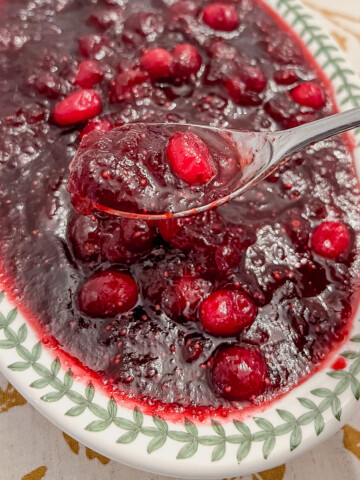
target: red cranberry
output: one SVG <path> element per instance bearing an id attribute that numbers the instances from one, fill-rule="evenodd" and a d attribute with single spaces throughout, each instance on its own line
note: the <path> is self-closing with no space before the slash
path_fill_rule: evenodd
<path id="1" fill-rule="evenodd" d="M 142 84 L 148 80 L 148 74 L 140 70 L 134 69 L 129 69 L 118 74 L 115 80 L 114 90 L 116 98 L 119 102 L 131 94 L 133 87 Z"/>
<path id="2" fill-rule="evenodd" d="M 264 90 L 267 84 L 267 80 L 264 73 L 259 67 L 252 65 L 242 65 L 240 73 L 240 77 L 245 83 L 247 89 L 256 92 L 260 93 Z"/>
<path id="3" fill-rule="evenodd" d="M 218 290 L 210 295 L 202 304 L 200 308 L 200 318 L 203 329 L 214 336 L 230 336 L 235 335 L 240 332 L 246 327 L 252 324 L 255 319 L 257 311 L 256 307 L 252 301 L 243 293 L 235 290 Z"/>
<path id="4" fill-rule="evenodd" d="M 99 83 L 103 76 L 103 73 L 98 62 L 95 60 L 89 60 L 79 63 L 78 70 L 75 81 L 76 84 L 83 88 L 90 88 Z"/>
<path id="5" fill-rule="evenodd" d="M 237 14 L 233 6 L 231 5 L 219 3 L 215 3 L 208 6 L 204 9 L 203 16 L 203 21 L 214 30 L 227 31 L 233 31 L 238 27 L 239 23 L 239 19 Z"/>
<path id="6" fill-rule="evenodd" d="M 102 317 L 113 316 L 127 311 L 134 307 L 138 298 L 138 288 L 134 279 L 129 275 L 113 270 L 108 269 L 95 274 L 88 280 L 84 283 L 79 292 L 78 296 L 79 306 L 81 310 L 89 316 L 94 317 Z"/>
<path id="7" fill-rule="evenodd" d="M 103 132 L 110 131 L 113 127 L 113 125 L 105 118 L 98 118 L 100 119 L 93 120 L 88 122 L 81 132 L 80 131 L 79 138 L 80 140 L 91 132 L 94 131 L 99 131 Z"/>
<path id="8" fill-rule="evenodd" d="M 237 401 L 246 400 L 250 400 L 262 393 L 265 387 L 266 369 L 266 365 L 264 359 L 257 351 L 235 345 L 225 345 L 219 347 L 215 352 L 212 360 L 211 371 L 211 381 L 218 391 L 219 394 L 225 398 Z"/>
<path id="9" fill-rule="evenodd" d="M 174 219 L 171 219 L 167 220 L 162 220 L 158 222 L 158 226 L 159 232 L 164 240 L 169 243 L 181 228 L 181 225 L 180 225 L 178 220 Z"/>
<path id="10" fill-rule="evenodd" d="M 59 78 L 55 75 L 50 72 L 42 72 L 35 78 L 34 85 L 38 92 L 46 96 L 47 98 L 52 99 L 59 98 L 60 94 L 64 93 L 62 84 Z"/>
<path id="11" fill-rule="evenodd" d="M 73 218 L 69 223 L 68 229 L 68 233 L 75 256 L 81 260 L 88 262 L 97 260 L 99 256 L 99 246 L 100 242 L 98 232 L 98 223 L 97 218 L 79 215 Z"/>
<path id="12" fill-rule="evenodd" d="M 171 167 L 173 171 L 180 179 L 189 184 L 199 185 L 207 183 L 215 176 L 216 172 L 212 157 L 208 149 L 200 137 L 190 132 L 183 133 L 178 132 L 173 135 L 170 138 L 166 153 Z"/>
<path id="13" fill-rule="evenodd" d="M 122 20 L 122 11 L 117 8 L 106 8 L 98 10 L 91 14 L 89 18 L 89 22 L 101 30 L 105 30 Z"/>
<path id="14" fill-rule="evenodd" d="M 104 47 L 108 45 L 108 41 L 101 36 L 96 34 L 89 34 L 78 39 L 79 49 L 79 54 L 86 58 L 94 57 L 102 51 Z"/>
<path id="15" fill-rule="evenodd" d="M 296 82 L 299 78 L 296 72 L 293 70 L 283 69 L 279 69 L 281 70 L 276 70 L 274 73 L 274 79 L 277 84 L 282 85 L 290 85 Z"/>
<path id="16" fill-rule="evenodd" d="M 164 49 L 160 48 L 156 48 L 148 51 L 141 56 L 140 60 L 140 64 L 142 69 L 148 72 L 149 76 L 154 80 L 167 78 L 171 76 L 173 67 L 173 55 Z"/>
<path id="17" fill-rule="evenodd" d="M 183 315 L 189 317 L 195 314 L 197 308 L 200 303 L 205 297 L 209 292 L 211 287 L 211 283 L 199 277 L 189 275 L 185 275 L 178 279 L 174 283 L 174 289 L 178 295 L 180 299 L 182 310 Z"/>
<path id="18" fill-rule="evenodd" d="M 324 222 L 318 226 L 313 233 L 311 239 L 311 247 L 314 252 L 326 258 L 335 258 L 344 253 L 348 248 L 350 244 L 350 235 L 346 226 L 340 222 Z"/>
<path id="19" fill-rule="evenodd" d="M 151 249 L 153 245 L 154 237 L 154 229 L 150 227 L 149 223 L 143 220 L 137 219 L 123 219 L 122 226 L 122 235 L 124 244 L 127 249 L 132 252 L 136 253 L 140 253 Z"/>
<path id="20" fill-rule="evenodd" d="M 258 93 L 247 88 L 246 82 L 242 80 L 238 77 L 234 77 L 229 79 L 225 82 L 225 86 L 228 92 L 230 97 L 234 103 L 244 106 L 254 106 L 262 104 L 262 100 Z"/>
<path id="21" fill-rule="evenodd" d="M 292 90 L 291 95 L 293 100 L 297 103 L 303 106 L 310 107 L 314 109 L 319 109 L 323 107 L 326 102 L 326 98 L 324 92 L 322 88 L 316 84 L 310 82 L 306 82 L 299 85 Z"/>
<path id="22" fill-rule="evenodd" d="M 187 16 L 191 17 L 195 17 L 199 11 L 199 8 L 196 2 L 192 0 L 180 0 L 170 6 L 170 12 L 174 20 L 182 19 L 183 18 Z"/>
<path id="23" fill-rule="evenodd" d="M 152 38 L 163 31 L 164 25 L 162 17 L 153 13 L 142 12 L 131 14 L 126 20 L 125 19 L 122 40 L 128 43 L 133 44 L 137 44 L 139 39 L 148 37 Z"/>
<path id="24" fill-rule="evenodd" d="M 198 334 L 189 334 L 184 339 L 184 345 L 182 349 L 182 354 L 184 359 L 186 363 L 191 363 L 199 359 L 203 352 L 205 347 L 208 343 L 212 344 L 211 343 L 210 339 L 206 340 L 202 335 Z"/>
<path id="25" fill-rule="evenodd" d="M 102 108 L 100 97 L 94 90 L 88 89 L 83 89 L 74 92 L 60 102 L 55 105 L 53 116 L 54 121 L 59 125 L 69 125 L 84 121 L 94 117 L 100 113 Z"/>
<path id="26" fill-rule="evenodd" d="M 202 61 L 201 57 L 195 47 L 189 44 L 177 44 L 172 51 L 174 63 L 174 70 L 176 75 L 182 77 L 186 78 L 192 75 L 197 73 L 201 66 Z"/>

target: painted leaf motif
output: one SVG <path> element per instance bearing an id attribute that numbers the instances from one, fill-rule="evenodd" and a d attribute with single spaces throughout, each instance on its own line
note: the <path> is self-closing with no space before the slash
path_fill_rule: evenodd
<path id="1" fill-rule="evenodd" d="M 349 425 L 345 425 L 343 428 L 344 434 L 343 441 L 344 447 L 352 453 L 360 460 L 360 431 L 357 430 Z"/>
<path id="2" fill-rule="evenodd" d="M 166 440 L 166 435 L 162 434 L 164 435 L 159 435 L 154 437 L 149 443 L 147 447 L 147 451 L 149 455 L 150 454 L 155 451 L 159 449 L 165 444 Z"/>
<path id="3" fill-rule="evenodd" d="M 246 458 L 250 451 L 251 447 L 251 440 L 246 440 L 246 441 L 242 443 L 239 447 L 237 451 L 237 460 L 239 463 L 244 459 Z"/>
<path id="4" fill-rule="evenodd" d="M 189 458 L 193 456 L 196 452 L 198 448 L 198 443 L 196 439 L 193 440 L 193 441 L 186 444 L 181 448 L 176 458 L 180 460 Z"/>
<path id="5" fill-rule="evenodd" d="M 117 443 L 124 444 L 129 444 L 136 440 L 137 437 L 139 433 L 138 429 L 133 431 L 129 431 L 120 437 L 118 438 Z"/>
<path id="6" fill-rule="evenodd" d="M 224 456 L 226 452 L 226 443 L 224 439 L 221 443 L 214 448 L 212 453 L 211 460 L 213 462 L 221 460 Z"/>

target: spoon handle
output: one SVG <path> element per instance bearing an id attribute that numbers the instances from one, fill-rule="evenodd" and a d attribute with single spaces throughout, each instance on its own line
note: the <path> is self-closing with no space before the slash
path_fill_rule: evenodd
<path id="1" fill-rule="evenodd" d="M 323 140 L 336 134 L 342 133 L 360 125 L 360 106 L 350 110 L 323 118 L 319 120 L 287 130 L 276 133 L 272 136 L 275 140 L 274 144 L 273 159 L 275 162 L 294 153 L 311 144 Z"/>

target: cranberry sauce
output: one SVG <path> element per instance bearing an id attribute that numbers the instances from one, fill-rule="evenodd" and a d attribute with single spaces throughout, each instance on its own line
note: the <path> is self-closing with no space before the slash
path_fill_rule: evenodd
<path id="1" fill-rule="evenodd" d="M 89 146 L 98 136 L 91 131 L 106 132 L 130 122 L 187 122 L 252 130 L 273 130 L 287 128 L 328 115 L 335 111 L 326 84 L 297 39 L 256 0 L 213 2 L 202 0 L 68 0 L 10 1 L 0 2 L 0 215 L 2 280 L 18 303 L 30 310 L 43 334 L 55 338 L 60 348 L 86 366 L 110 391 L 145 404 L 158 413 L 182 412 L 201 418 L 267 402 L 286 392 L 315 370 L 349 333 L 358 285 L 359 194 L 349 149 L 341 136 L 304 149 L 267 179 L 226 206 L 190 218 L 147 223 L 142 220 L 114 218 L 101 214 L 82 216 L 74 210 L 67 187 L 69 167 L 82 139 Z M 214 166 L 205 154 L 200 170 L 189 169 L 177 145 L 166 153 L 173 172 L 184 182 L 212 181 Z M 153 178 L 163 178 L 162 164 L 149 155 Z M 105 159 L 95 155 L 94 166 Z M 136 186 L 131 197 L 136 202 Z M 100 194 L 95 182 L 94 195 Z"/>
<path id="2" fill-rule="evenodd" d="M 243 175 L 242 164 L 252 161 L 254 154 L 248 147 L 247 157 L 241 158 L 236 145 L 226 133 L 200 127 L 191 127 L 178 124 L 146 124 L 136 123 L 119 127 L 106 132 L 94 131 L 84 136 L 70 167 L 68 189 L 72 196 L 75 209 L 82 214 L 87 214 L 108 209 L 137 214 L 165 214 L 190 210 L 218 201 L 239 188 Z"/>

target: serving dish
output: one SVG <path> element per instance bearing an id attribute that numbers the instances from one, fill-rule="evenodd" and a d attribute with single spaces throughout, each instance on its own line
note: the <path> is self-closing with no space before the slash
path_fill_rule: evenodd
<path id="1" fill-rule="evenodd" d="M 2 298 L 0 309 L 0 368 L 14 385 L 40 412 L 68 434 L 102 454 L 125 464 L 164 475 L 191 478 L 218 478 L 264 470 L 285 462 L 304 452 L 334 433 L 350 416 L 360 395 L 360 360 L 359 345 L 360 340 L 359 313 L 355 318 L 350 338 L 328 361 L 327 365 L 281 399 L 266 407 L 257 410 L 252 418 L 219 420 L 198 424 L 186 419 L 177 423 L 143 414 L 139 408 L 129 409 L 116 404 L 85 378 L 79 378 L 79 371 L 76 365 L 59 361 L 49 345 L 41 344 L 21 307 L 16 310 L 6 294 Z M 335 44 L 308 10 L 297 0 L 267 0 L 268 4 L 300 35 L 332 83 L 339 111 L 360 105 L 360 89 L 358 81 Z M 360 158 L 359 146 L 354 152 L 356 165 L 359 170 Z M 359 131 L 355 140 L 359 144 Z"/>

